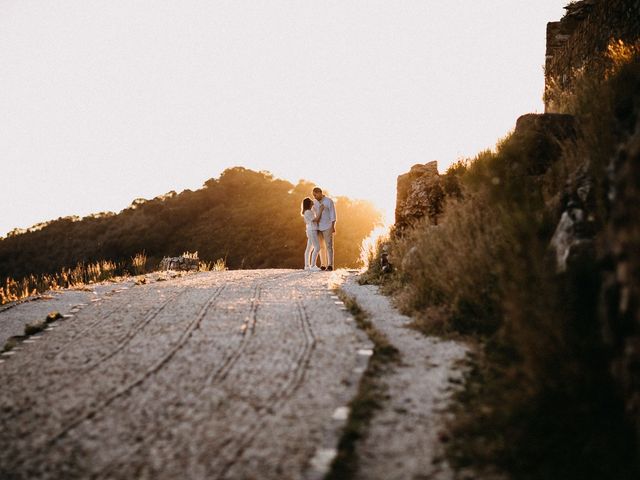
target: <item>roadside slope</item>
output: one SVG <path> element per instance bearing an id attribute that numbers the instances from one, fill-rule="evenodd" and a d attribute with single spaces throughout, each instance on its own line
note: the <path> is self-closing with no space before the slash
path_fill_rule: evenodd
<path id="1" fill-rule="evenodd" d="M 442 445 L 439 438 L 446 419 L 446 411 L 453 389 L 452 381 L 460 383 L 463 372 L 457 363 L 465 357 L 468 349 L 461 343 L 429 337 L 407 327 L 411 319 L 399 313 L 391 304 L 389 298 L 379 293 L 376 286 L 357 284 L 357 276 L 349 276 L 341 289 L 356 302 L 368 315 L 368 319 L 378 331 L 385 335 L 390 344 L 399 351 L 399 364 L 388 370 L 378 381 L 385 387 L 388 397 L 374 415 L 364 438 L 357 444 L 358 472 L 355 478 L 365 480 L 385 480 L 418 479 L 445 480 L 454 478 L 453 472 L 443 456 Z"/>

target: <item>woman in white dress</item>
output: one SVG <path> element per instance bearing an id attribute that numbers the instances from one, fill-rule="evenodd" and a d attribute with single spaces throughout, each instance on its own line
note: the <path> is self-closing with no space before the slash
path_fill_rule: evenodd
<path id="1" fill-rule="evenodd" d="M 304 219 L 306 227 L 307 243 L 305 254 L 305 270 L 317 271 L 321 270 L 316 266 L 318 254 L 320 250 L 320 246 L 318 234 L 318 221 L 325 207 L 321 205 L 319 212 L 316 214 L 313 209 L 313 201 L 308 197 L 303 199 L 302 204 L 302 215 Z"/>

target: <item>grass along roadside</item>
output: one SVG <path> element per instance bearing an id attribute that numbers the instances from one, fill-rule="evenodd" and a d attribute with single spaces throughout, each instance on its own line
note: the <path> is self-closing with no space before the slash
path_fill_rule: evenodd
<path id="1" fill-rule="evenodd" d="M 89 264 L 80 263 L 73 268 L 64 269 L 57 273 L 53 274 L 30 275 L 19 280 L 7 277 L 0 287 L 0 305 L 19 301 L 34 295 L 51 290 L 58 290 L 66 288 L 79 288 L 87 285 L 115 279 L 127 275 L 126 264 L 117 264 L 111 261 L 104 260 Z M 135 263 L 141 260 L 134 258 Z M 136 271 L 141 267 L 137 264 Z"/>
<path id="2" fill-rule="evenodd" d="M 374 345 L 373 354 L 369 360 L 367 368 L 363 374 L 356 394 L 349 404 L 350 413 L 338 444 L 338 451 L 325 480 L 347 480 L 354 477 L 358 467 L 358 456 L 356 450 L 357 442 L 366 435 L 368 427 L 376 411 L 381 408 L 387 397 L 387 388 L 382 379 L 399 361 L 399 351 L 392 345 L 384 334 L 375 328 L 365 311 L 357 304 L 356 300 L 339 289 L 334 290 L 354 318 L 358 327 L 365 332 Z"/>
<path id="3" fill-rule="evenodd" d="M 158 270 L 150 266 L 145 251 L 132 256 L 129 262 L 116 262 L 109 260 L 103 260 L 92 263 L 78 263 L 74 268 L 66 268 L 54 274 L 32 274 L 19 280 L 7 277 L 0 284 L 0 306 L 15 302 L 19 302 L 30 297 L 49 291 L 69 288 L 74 289 L 82 289 L 94 284 L 106 281 L 118 281 L 124 278 L 135 278 L 136 285 L 145 284 L 144 274 L 153 273 Z M 227 270 L 225 259 L 221 258 L 215 261 L 209 261 L 199 260 L 198 271 L 222 271 Z M 193 253 L 183 252 L 182 257 L 198 260 L 198 252 Z"/>

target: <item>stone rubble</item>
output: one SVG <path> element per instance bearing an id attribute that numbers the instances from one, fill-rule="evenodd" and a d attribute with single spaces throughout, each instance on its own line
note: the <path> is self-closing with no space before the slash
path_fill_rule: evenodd
<path id="1" fill-rule="evenodd" d="M 161 261 L 159 267 L 160 270 L 189 271 L 196 271 L 199 269 L 200 261 L 198 258 L 195 258 L 183 256 L 177 257 L 164 257 Z"/>

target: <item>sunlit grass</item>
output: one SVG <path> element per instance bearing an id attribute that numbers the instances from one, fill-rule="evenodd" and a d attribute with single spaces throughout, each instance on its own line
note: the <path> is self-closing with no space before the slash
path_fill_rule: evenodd
<path id="1" fill-rule="evenodd" d="M 607 53 L 606 57 L 609 61 L 610 65 L 607 71 L 607 78 L 608 78 L 614 75 L 624 66 L 632 62 L 634 58 L 640 57 L 640 39 L 633 43 L 626 43 L 622 40 L 611 40 L 607 48 Z"/>
<path id="2" fill-rule="evenodd" d="M 227 270 L 226 262 L 224 258 L 220 258 L 213 262 L 201 261 L 199 265 L 199 271 L 223 271 Z"/>
<path id="3" fill-rule="evenodd" d="M 110 260 L 104 260 L 92 263 L 79 263 L 75 267 L 63 269 L 59 273 L 52 274 L 30 275 L 21 279 L 6 278 L 0 288 L 0 305 L 16 301 L 51 290 L 58 290 L 68 288 L 77 288 L 130 275 L 129 266 L 135 274 L 143 274 L 146 267 L 146 256 L 143 251 L 132 258 L 131 267 L 124 262 L 117 263 Z"/>
<path id="4" fill-rule="evenodd" d="M 123 278 L 136 277 L 136 285 L 146 284 L 145 274 L 149 272 L 147 254 L 143 251 L 132 257 L 130 262 L 115 262 L 108 259 L 93 263 L 80 263 L 72 268 L 64 269 L 57 273 L 53 274 L 30 275 L 21 279 L 6 278 L 0 288 L 0 305 L 21 300 L 34 295 L 40 294 L 49 290 L 58 290 L 68 288 L 81 288 L 96 283 Z M 198 271 L 227 271 L 226 259 L 220 258 L 215 261 L 200 261 Z M 198 259 L 198 252 L 183 252 L 182 257 L 193 259 Z"/>
<path id="5" fill-rule="evenodd" d="M 374 229 L 369 236 L 365 238 L 362 242 L 360 250 L 360 262 L 366 270 L 373 266 L 373 262 L 377 261 L 377 253 L 383 244 L 389 240 L 389 227 L 379 227 Z"/>
<path id="6" fill-rule="evenodd" d="M 132 259 L 132 263 L 133 273 L 136 275 L 140 275 L 146 273 L 147 258 L 146 254 L 143 250 L 143 252 L 136 254 Z"/>

